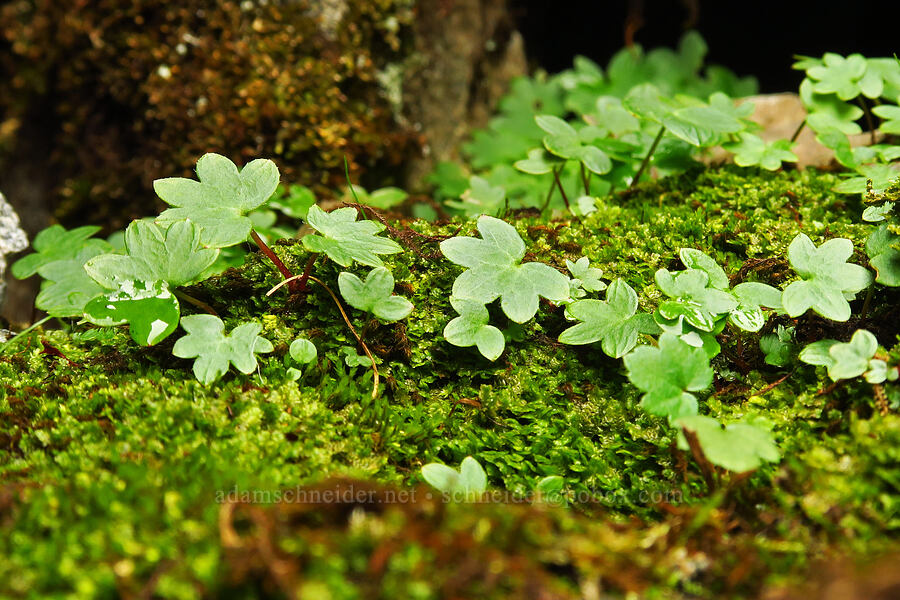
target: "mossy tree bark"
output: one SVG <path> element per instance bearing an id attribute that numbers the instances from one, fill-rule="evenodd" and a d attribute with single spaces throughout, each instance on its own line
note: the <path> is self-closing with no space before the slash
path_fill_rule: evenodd
<path id="1" fill-rule="evenodd" d="M 161 208 L 151 188 L 154 178 L 189 174 L 198 157 L 209 150 L 224 154 L 240 165 L 260 155 L 276 160 L 286 181 L 310 185 L 323 196 L 344 185 L 343 159 L 348 158 L 352 174 L 366 185 L 403 184 L 414 188 L 436 159 L 448 158 L 472 126 L 484 123 L 511 75 L 525 72 L 521 39 L 514 30 L 505 0 L 300 0 L 285 3 L 209 2 L 190 0 L 177 4 L 138 0 L 26 0 L 0 6 L 0 185 L 32 235 L 47 224 L 51 214 L 67 226 L 95 222 L 112 231 Z M 34 152 L 34 124 L 40 122 L 42 151 Z"/>

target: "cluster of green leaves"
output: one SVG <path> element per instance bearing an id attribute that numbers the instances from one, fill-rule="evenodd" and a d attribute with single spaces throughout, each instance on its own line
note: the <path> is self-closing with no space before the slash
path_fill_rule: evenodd
<path id="1" fill-rule="evenodd" d="M 900 177 L 897 177 L 882 193 L 877 193 L 872 189 L 867 190 L 865 200 L 869 205 L 864 211 L 862 216 L 865 221 L 880 223 L 877 227 L 869 236 L 866 243 L 866 250 L 871 265 L 877 272 L 876 282 L 883 285 L 894 287 L 900 286 L 900 213 L 894 210 L 896 204 L 900 199 Z"/>
<path id="2" fill-rule="evenodd" d="M 692 154 L 723 143 L 736 154 L 739 164 L 778 168 L 782 161 L 796 160 L 787 141 L 766 143 L 752 133 L 758 127 L 745 118 L 754 108 L 748 102 L 736 108 L 730 98 L 754 94 L 757 86 L 751 78 L 739 79 L 724 68 L 702 64 L 708 47 L 696 32 L 687 33 L 676 50 L 657 49 L 645 54 L 639 46 L 623 50 L 613 57 L 605 70 L 585 57 L 576 57 L 573 68 L 553 76 L 541 74 L 515 81 L 508 96 L 500 102 L 500 113 L 484 130 L 473 133 L 472 141 L 463 148 L 469 164 L 441 163 L 429 178 L 451 211 L 471 216 L 482 214 L 497 216 L 508 207 L 560 207 L 567 191 L 579 200 L 572 208 L 578 215 L 592 211 L 592 198 L 631 185 L 640 172 L 650 175 L 642 165 L 648 159 L 656 174 L 664 175 L 682 170 L 694 163 Z"/>
<path id="3" fill-rule="evenodd" d="M 481 216 L 476 223 L 481 238 L 458 236 L 442 241 L 440 245 L 441 252 L 453 263 L 466 268 L 453 283 L 451 303 L 460 315 L 448 324 L 444 331 L 444 337 L 452 344 L 465 347 L 475 345 L 485 357 L 494 360 L 502 353 L 505 344 L 501 332 L 488 324 L 489 316 L 486 306 L 499 298 L 502 310 L 511 321 L 521 324 L 531 320 L 537 312 L 540 296 L 560 304 L 569 298 L 569 279 L 554 268 L 538 262 L 520 264 L 525 254 L 525 244 L 514 227 L 499 219 L 489 216 Z"/>
<path id="4" fill-rule="evenodd" d="M 879 384 L 888 380 L 898 381 L 898 365 L 889 365 L 884 354 L 878 357 L 878 342 L 874 335 L 866 330 L 856 330 L 848 343 L 842 343 L 832 339 L 821 340 L 808 345 L 800 352 L 799 359 L 808 364 L 826 366 L 829 377 L 834 381 L 862 376 L 870 383 Z"/>
<path id="5" fill-rule="evenodd" d="M 35 305 L 55 317 L 80 317 L 92 324 L 105 327 L 128 325 L 133 341 L 146 346 L 158 344 L 181 326 L 188 333 L 177 341 L 172 353 L 183 358 L 195 358 L 194 373 L 207 386 L 222 376 L 231 364 L 245 374 L 256 368 L 256 354 L 272 351 L 271 342 L 259 336 L 259 323 L 239 323 L 227 337 L 224 333 L 225 323 L 215 315 L 183 315 L 178 288 L 199 282 L 220 270 L 217 261 L 223 249 L 229 249 L 253 237 L 263 246 L 256 228 L 261 224 L 262 236 L 282 237 L 291 233 L 274 226 L 276 215 L 265 206 L 279 186 L 279 171 L 272 161 L 258 158 L 240 169 L 224 156 L 207 153 L 197 163 L 198 179 L 170 178 L 154 181 L 155 192 L 171 207 L 155 218 L 132 221 L 117 244 L 89 237 L 100 228 L 82 227 L 68 232 L 57 224 L 38 234 L 33 244 L 35 252 L 16 262 L 11 271 L 19 279 L 38 274 L 45 279 Z M 357 221 L 358 211 L 350 206 L 327 214 L 315 204 L 315 197 L 305 188 L 297 186 L 277 195 L 275 203 L 282 213 L 305 220 L 319 233 L 304 237 L 304 245 L 313 252 L 321 252 L 343 267 L 357 262 L 374 267 L 364 281 L 351 273 L 341 273 L 337 281 L 348 304 L 386 321 L 405 319 L 413 307 L 406 299 L 392 295 L 395 281 L 378 256 L 402 251 L 397 243 L 377 235 L 385 226 L 372 221 Z M 315 347 L 305 340 L 297 340 L 289 353 L 297 364 L 308 363 L 316 357 Z M 267 248 L 277 265 L 278 258 Z"/>
<path id="6" fill-rule="evenodd" d="M 573 277 L 569 278 L 550 266 L 539 263 L 520 264 L 525 254 L 525 244 L 514 227 L 492 216 L 481 216 L 476 223 L 481 238 L 458 236 L 441 242 L 442 253 L 452 262 L 467 268 L 454 280 L 451 304 L 458 314 L 443 330 L 446 341 L 461 347 L 474 346 L 489 360 L 497 360 L 506 345 L 503 332 L 491 324 L 487 305 L 499 298 L 503 314 L 516 323 L 523 323 L 534 317 L 541 297 L 566 306 L 566 317 L 580 322 L 560 333 L 559 342 L 583 345 L 599 342 L 604 353 L 617 359 L 623 356 L 630 380 L 645 393 L 640 404 L 651 414 L 667 417 L 670 423 L 699 414 L 695 392 L 708 388 L 714 374 L 709 361 L 720 349 L 713 336 L 729 322 L 740 330 L 757 331 L 764 325 L 763 307 L 781 309 L 781 292 L 765 284 L 754 282 L 741 283 L 732 290 L 727 276 L 711 257 L 695 249 L 682 249 L 681 257 L 688 270 L 673 274 L 662 268 L 657 274 L 657 285 L 670 299 L 662 302 L 654 315 L 638 311 L 638 294 L 620 278 L 607 285 L 600 280 L 603 272 L 584 258 L 566 263 Z M 661 334 L 657 346 L 637 346 L 641 336 Z M 606 300 L 584 299 L 587 292 L 606 292 Z M 760 432 L 754 437 L 772 446 L 771 436 Z M 773 455 L 771 451 L 759 451 L 760 461 Z M 721 435 L 736 435 L 732 427 Z M 725 457 L 721 464 L 738 464 Z M 699 335 L 706 334 L 707 344 Z M 710 451 L 715 455 L 715 443 Z"/>
<path id="7" fill-rule="evenodd" d="M 835 191 L 847 193 L 864 193 L 869 179 L 876 190 L 884 190 L 897 175 L 895 162 L 900 156 L 900 145 L 890 143 L 890 138 L 900 133 L 900 62 L 895 58 L 867 58 L 859 54 L 845 56 L 827 52 L 822 58 L 800 56 L 793 67 L 806 73 L 800 88 L 800 96 L 808 113 L 806 124 L 815 131 L 818 142 L 834 150 L 837 161 L 852 171 L 845 180 L 835 187 Z M 871 134 L 872 145 L 852 147 L 848 136 L 863 133 L 859 122 L 863 122 Z M 886 137 L 883 143 L 875 143 L 877 133 Z"/>

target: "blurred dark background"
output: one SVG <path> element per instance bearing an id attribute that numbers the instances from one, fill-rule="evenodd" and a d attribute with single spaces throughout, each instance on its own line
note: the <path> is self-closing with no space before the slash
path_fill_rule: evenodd
<path id="1" fill-rule="evenodd" d="M 857 51 L 868 57 L 900 55 L 900 1 L 857 0 L 852 2 L 805 1 L 663 0 L 569 0 L 561 3 L 542 0 L 510 0 L 513 14 L 525 39 L 525 47 L 530 63 L 553 73 L 571 66 L 573 57 L 580 53 L 604 66 L 612 55 L 631 39 L 645 48 L 675 47 L 682 33 L 689 28 L 698 29 L 710 48 L 706 61 L 727 67 L 740 75 L 753 75 L 759 80 L 761 93 L 796 91 L 803 76 L 790 68 L 795 54 L 819 56 L 828 51 L 846 55 Z"/>

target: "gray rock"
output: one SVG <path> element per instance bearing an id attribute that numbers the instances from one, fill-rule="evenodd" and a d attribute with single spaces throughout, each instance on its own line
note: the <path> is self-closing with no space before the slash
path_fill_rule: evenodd
<path id="1" fill-rule="evenodd" d="M 2 193 L 0 193 L 0 305 L 2 305 L 6 290 L 6 283 L 4 279 L 7 264 L 6 256 L 24 250 L 28 245 L 27 236 L 20 226 L 20 220 L 13 208 L 6 200 Z"/>

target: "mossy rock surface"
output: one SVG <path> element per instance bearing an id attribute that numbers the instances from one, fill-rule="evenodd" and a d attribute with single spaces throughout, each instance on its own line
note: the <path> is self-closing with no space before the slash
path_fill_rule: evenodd
<path id="1" fill-rule="evenodd" d="M 348 314 L 381 363 L 382 393 L 372 400 L 372 371 L 345 366 L 341 347 L 356 345 L 325 289 L 315 286 L 302 302 L 284 289 L 266 297 L 280 277 L 254 254 L 245 265 L 187 290 L 216 309 L 229 326 L 255 319 L 276 348 L 249 377 L 233 372 L 207 388 L 194 379 L 188 361 L 171 356 L 172 338 L 153 348 L 136 347 L 124 331 L 75 328 L 72 333 L 47 330 L 17 341 L 0 359 L 0 596 L 129 597 L 143 593 L 162 598 L 227 597 L 378 598 L 524 597 L 529 590 L 550 598 L 615 597 L 636 591 L 650 597 L 756 597 L 767 587 L 802 580 L 817 559 L 842 552 L 865 558 L 893 548 L 900 524 L 897 465 L 900 460 L 900 416 L 878 412 L 870 384 L 830 385 L 823 370 L 801 364 L 784 371 L 765 365 L 756 334 L 723 335 L 714 387 L 701 395 L 701 412 L 729 422 L 751 412 L 771 421 L 784 459 L 744 477 L 723 473 L 712 490 L 689 456 L 677 450 L 673 430 L 638 407 L 640 393 L 626 379 L 622 362 L 608 358 L 596 347 L 570 347 L 555 341 L 567 324 L 561 308 L 542 302 L 536 320 L 508 330 L 507 351 L 493 364 L 472 349 L 449 346 L 440 334 L 454 314 L 447 298 L 459 269 L 440 256 L 436 243 L 443 236 L 476 234 L 473 220 L 441 225 L 395 222 L 399 240 L 408 250 L 386 261 L 415 310 L 404 323 L 380 324 L 353 310 Z M 859 223 L 860 202 L 831 192 L 836 177 L 811 171 L 770 174 L 727 166 L 670 178 L 606 200 L 583 221 L 542 221 L 525 212 L 508 216 L 527 243 L 527 258 L 556 266 L 584 255 L 610 279 L 621 277 L 639 292 L 641 309 L 652 310 L 659 300 L 652 274 L 660 267 L 677 268 L 680 247 L 700 248 L 721 263 L 734 282 L 753 279 L 781 286 L 793 276 L 784 254 L 790 240 L 801 230 L 818 243 L 835 236 L 849 237 L 859 250 L 871 226 Z M 496 502 L 448 505 L 420 484 L 420 466 L 432 460 L 455 466 L 469 454 L 485 467 Z M 897 294 L 879 287 L 865 325 L 890 349 L 898 334 Z M 846 340 L 860 322 L 836 324 L 806 314 L 795 322 L 799 343 L 830 337 Z M 566 507 L 527 503 L 540 478 L 563 475 L 572 502 Z M 316 342 L 320 357 L 292 382 L 287 347 L 299 335 Z M 309 253 L 291 239 L 274 247 L 289 268 L 301 272 Z M 315 274 L 333 285 L 340 268 L 321 259 Z M 897 405 L 897 387 L 887 387 L 887 401 Z M 787 318 L 770 318 L 766 332 Z"/>

